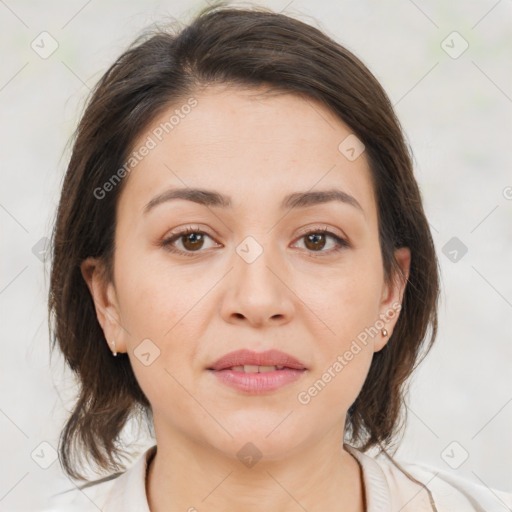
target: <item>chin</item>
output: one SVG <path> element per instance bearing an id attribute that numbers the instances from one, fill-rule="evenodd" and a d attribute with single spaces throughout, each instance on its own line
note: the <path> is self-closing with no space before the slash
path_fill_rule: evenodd
<path id="1" fill-rule="evenodd" d="M 228 429 L 233 438 L 223 434 L 222 438 L 210 439 L 210 443 L 227 457 L 236 458 L 243 462 L 246 456 L 251 460 L 274 461 L 283 459 L 294 454 L 307 442 L 307 434 L 302 427 L 299 431 L 292 425 L 285 426 L 286 420 L 276 429 L 276 425 L 280 422 L 273 422 L 271 429 L 266 422 L 262 422 L 260 417 L 259 425 L 249 421 L 239 423 L 236 428 Z M 287 415 L 281 415 L 280 421 Z"/>

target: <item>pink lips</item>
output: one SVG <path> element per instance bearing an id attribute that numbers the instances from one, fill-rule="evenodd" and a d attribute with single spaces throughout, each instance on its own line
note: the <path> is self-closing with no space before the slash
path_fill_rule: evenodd
<path id="1" fill-rule="evenodd" d="M 305 365 L 289 354 L 276 350 L 270 350 L 258 353 L 245 349 L 229 353 L 219 359 L 208 369 L 223 383 L 240 391 L 251 394 L 260 394 L 276 390 L 300 378 L 307 370 Z M 284 368 L 268 371 L 249 373 L 239 369 L 245 365 L 254 366 L 278 366 Z"/>
<path id="2" fill-rule="evenodd" d="M 261 366 L 283 366 L 289 368 L 297 369 L 301 370 L 306 369 L 305 365 L 290 355 L 278 350 L 269 350 L 264 352 L 258 353 L 245 349 L 227 353 L 214 363 L 209 369 L 216 370 L 222 370 L 236 366 L 252 365 Z"/>

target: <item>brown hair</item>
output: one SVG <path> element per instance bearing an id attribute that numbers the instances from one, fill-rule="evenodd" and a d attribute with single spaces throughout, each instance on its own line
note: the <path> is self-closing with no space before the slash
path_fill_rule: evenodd
<path id="1" fill-rule="evenodd" d="M 365 145 L 377 202 L 380 244 L 386 280 L 390 280 L 401 271 L 394 257 L 394 248 L 409 247 L 411 252 L 410 274 L 404 294 L 401 312 L 392 336 L 382 350 L 374 354 L 369 373 L 359 395 L 347 413 L 346 439 L 364 451 L 373 446 L 387 447 L 392 444 L 405 421 L 406 380 L 431 347 L 437 333 L 437 303 L 439 292 L 438 262 L 418 187 L 413 174 L 411 157 L 400 126 L 386 93 L 364 64 L 349 51 L 312 26 L 264 8 L 243 9 L 217 4 L 200 12 L 189 26 L 179 30 L 159 29 L 140 37 L 106 72 L 93 90 L 75 134 L 72 153 L 64 181 L 53 234 L 53 255 L 49 299 L 49 313 L 53 350 L 58 346 L 80 383 L 78 400 L 61 434 L 59 450 L 62 466 L 71 477 L 80 478 L 79 464 L 87 457 L 105 471 L 119 470 L 123 453 L 118 442 L 120 433 L 133 412 L 145 412 L 150 421 L 150 404 L 138 384 L 127 357 L 113 358 L 97 319 L 92 298 L 81 273 L 80 264 L 88 257 L 101 257 L 111 277 L 116 205 L 124 181 L 99 200 L 95 194 L 125 162 L 137 137 L 154 118 L 181 99 L 213 83 L 249 87 L 269 86 L 320 101 L 343 121 Z"/>

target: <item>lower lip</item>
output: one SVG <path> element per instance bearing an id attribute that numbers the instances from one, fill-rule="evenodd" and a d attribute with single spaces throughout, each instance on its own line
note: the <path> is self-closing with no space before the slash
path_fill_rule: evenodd
<path id="1" fill-rule="evenodd" d="M 210 370 L 221 382 L 233 388 L 246 393 L 253 394 L 262 394 L 268 392 L 274 391 L 299 379 L 307 370 L 287 369 L 268 372 L 256 373 L 247 373 L 239 371 L 227 370 L 216 371 Z"/>

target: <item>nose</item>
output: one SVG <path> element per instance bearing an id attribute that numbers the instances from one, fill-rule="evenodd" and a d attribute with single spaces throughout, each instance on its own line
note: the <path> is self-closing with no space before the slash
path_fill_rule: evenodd
<path id="1" fill-rule="evenodd" d="M 237 254 L 234 255 L 234 268 L 229 274 L 229 282 L 225 283 L 226 288 L 222 298 L 221 307 L 221 314 L 226 322 L 250 325 L 254 327 L 262 327 L 274 325 L 284 325 L 292 319 L 294 312 L 294 295 L 287 281 L 286 272 L 269 250 L 265 249 L 254 261 L 247 260 Z"/>

